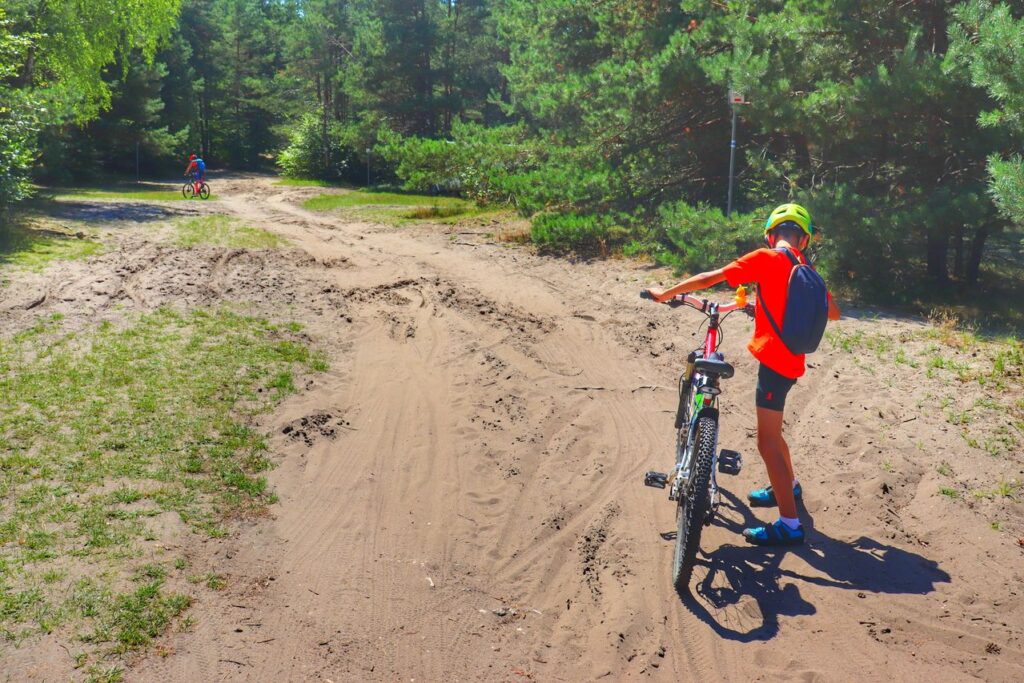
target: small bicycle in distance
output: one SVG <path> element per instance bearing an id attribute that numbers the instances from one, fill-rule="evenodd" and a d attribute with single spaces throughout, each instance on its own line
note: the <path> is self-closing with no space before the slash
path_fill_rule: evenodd
<path id="1" fill-rule="evenodd" d="M 204 200 L 208 199 L 210 195 L 210 187 L 203 181 L 189 180 L 185 182 L 182 188 L 182 194 L 185 199 L 191 199 L 197 196 Z"/>
<path id="2" fill-rule="evenodd" d="M 650 471 L 644 477 L 644 485 L 669 490 L 669 500 L 676 502 L 677 529 L 672 566 L 673 585 L 679 593 L 689 592 L 689 584 L 703 527 L 711 524 L 720 502 L 715 473 L 739 474 L 743 460 L 737 451 L 718 449 L 720 380 L 733 377 L 734 369 L 718 350 L 722 338 L 721 325 L 726 316 L 738 309 L 753 318 L 753 305 L 747 303 L 745 287 L 739 287 L 733 303 L 721 304 L 684 294 L 665 302 L 672 307 L 689 306 L 703 313 L 707 318 L 708 326 L 703 346 L 689 353 L 685 369 L 679 380 L 675 428 L 677 433 L 675 465 L 669 473 Z M 653 299 L 646 290 L 641 292 L 641 298 Z"/>

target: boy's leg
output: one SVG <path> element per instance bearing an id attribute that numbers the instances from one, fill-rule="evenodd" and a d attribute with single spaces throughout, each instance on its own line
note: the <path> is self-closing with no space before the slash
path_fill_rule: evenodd
<path id="1" fill-rule="evenodd" d="M 788 447 L 782 435 L 783 412 L 757 406 L 757 437 L 759 453 L 764 461 L 781 516 L 793 519 L 798 517 L 793 488 L 794 476 Z"/>

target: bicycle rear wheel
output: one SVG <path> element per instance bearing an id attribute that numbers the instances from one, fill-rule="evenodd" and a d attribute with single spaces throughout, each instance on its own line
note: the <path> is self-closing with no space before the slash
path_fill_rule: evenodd
<path id="1" fill-rule="evenodd" d="M 702 417 L 698 419 L 694 440 L 690 485 L 679 500 L 677 507 L 677 532 L 673 560 L 673 585 L 679 593 L 689 592 L 689 584 L 700 543 L 700 537 L 710 505 L 710 480 L 716 440 L 717 423 L 713 417 Z"/>
<path id="2" fill-rule="evenodd" d="M 182 190 L 182 194 L 185 199 L 191 199 L 194 195 L 194 188 L 192 183 L 188 182 L 183 185 Z"/>
<path id="3" fill-rule="evenodd" d="M 210 188 L 205 182 L 200 185 L 199 196 L 204 200 L 208 199 L 210 195 Z"/>

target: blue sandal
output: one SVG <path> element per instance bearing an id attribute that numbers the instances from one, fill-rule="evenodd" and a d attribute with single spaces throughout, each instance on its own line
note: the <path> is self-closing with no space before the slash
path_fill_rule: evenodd
<path id="1" fill-rule="evenodd" d="M 748 502 L 751 507 L 772 507 L 777 505 L 775 494 L 771 486 L 751 491 L 748 495 Z M 802 488 L 798 482 L 794 487 L 793 491 L 796 498 L 802 497 Z"/>
<path id="2" fill-rule="evenodd" d="M 790 529 L 783 521 L 779 520 L 770 525 L 743 529 L 743 535 L 746 541 L 755 545 L 768 546 L 784 546 L 801 545 L 804 541 L 805 535 L 802 525 L 794 529 Z"/>

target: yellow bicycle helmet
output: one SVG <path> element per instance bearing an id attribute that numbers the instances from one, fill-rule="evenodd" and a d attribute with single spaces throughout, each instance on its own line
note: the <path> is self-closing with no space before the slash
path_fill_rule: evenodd
<path id="1" fill-rule="evenodd" d="M 811 217 L 809 213 L 805 208 L 798 204 L 792 203 L 788 203 L 779 206 L 771 212 L 765 224 L 764 233 L 766 237 L 770 231 L 782 223 L 787 222 L 792 222 L 799 226 L 810 237 L 814 238 L 814 229 Z"/>

